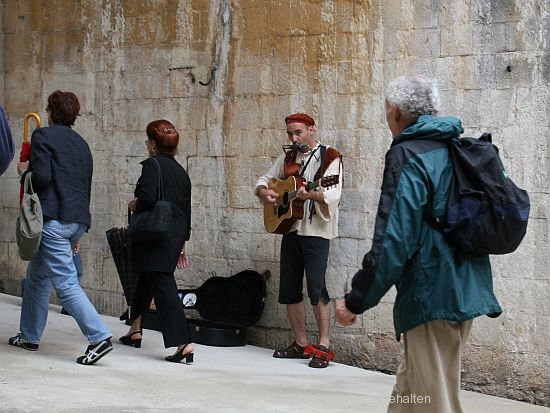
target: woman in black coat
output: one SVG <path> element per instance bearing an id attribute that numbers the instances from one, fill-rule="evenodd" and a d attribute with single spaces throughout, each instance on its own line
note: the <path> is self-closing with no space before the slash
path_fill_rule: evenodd
<path id="1" fill-rule="evenodd" d="M 153 241 L 133 241 L 131 253 L 132 261 L 132 271 L 139 274 L 131 315 L 132 323 L 128 334 L 118 339 L 124 344 L 140 348 L 142 336 L 141 323 L 147 312 L 151 298 L 154 298 L 156 309 L 160 319 L 165 348 L 178 347 L 174 354 L 166 357 L 166 361 L 179 362 L 184 359 L 189 363 L 193 362 L 193 348 L 183 305 L 179 297 L 174 275 L 175 267 L 184 268 L 187 264 L 187 257 L 184 243 L 190 239 L 191 207 L 191 184 L 187 171 L 174 159 L 179 141 L 179 134 L 173 125 L 165 120 L 155 120 L 146 127 L 147 138 L 146 143 L 150 157 L 142 162 L 142 173 L 138 180 L 133 197 L 127 206 L 136 214 L 153 207 L 157 199 L 158 187 L 158 170 L 153 157 L 158 161 L 161 171 L 164 199 L 172 204 L 172 233 L 170 237 Z"/>

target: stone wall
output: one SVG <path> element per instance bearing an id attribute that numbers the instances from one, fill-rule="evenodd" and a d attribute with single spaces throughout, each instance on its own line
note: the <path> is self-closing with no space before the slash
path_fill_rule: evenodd
<path id="1" fill-rule="evenodd" d="M 332 242 L 328 278 L 331 297 L 342 297 L 370 245 L 384 159 L 391 140 L 383 115 L 383 92 L 390 79 L 407 72 L 423 72 L 439 79 L 444 105 L 443 113 L 460 116 L 469 135 L 491 130 L 511 176 L 530 193 L 533 204 L 528 234 L 522 246 L 513 254 L 492 258 L 495 288 L 505 312 L 497 320 L 478 319 L 464 357 L 464 386 L 469 389 L 550 406 L 550 337 L 548 227 L 549 200 L 548 167 L 550 58 L 549 51 L 550 7 L 547 0 L 187 0 L 55 0 L 3 0 L 0 12 L 2 76 L 0 94 L 19 144 L 22 137 L 24 113 L 36 111 L 46 120 L 45 105 L 48 94 L 57 89 L 74 91 L 81 100 L 82 114 L 75 127 L 88 141 L 93 151 L 95 167 L 92 201 L 93 227 L 82 242 L 85 269 L 84 286 L 101 313 L 119 315 L 125 303 L 105 238 L 105 229 L 126 223 L 126 204 L 140 171 L 139 162 L 146 156 L 144 127 L 152 119 L 167 118 L 176 124 L 182 137 L 178 159 L 187 168 L 193 183 L 193 225 L 190 268 L 175 273 L 181 288 L 195 288 L 212 275 L 228 276 L 247 268 L 268 272 L 266 309 L 261 319 L 249 332 L 250 343 L 271 348 L 288 343 L 290 336 L 284 307 L 277 304 L 279 236 L 264 232 L 262 210 L 252 192 L 254 183 L 286 144 L 284 115 L 303 110 L 317 118 L 319 139 L 338 148 L 345 154 L 345 186 L 341 207 L 340 237 Z M 391 290 L 378 307 L 364 314 L 353 328 L 332 327 L 333 342 L 339 362 L 394 373 L 399 360 L 399 348 L 394 337 L 391 312 L 394 294 Z M 0 180 L 0 292 L 17 295 L 26 264 L 18 258 L 13 228 L 17 210 L 18 179 L 14 165 Z M 307 313 L 313 342 L 315 329 L 312 312 Z"/>

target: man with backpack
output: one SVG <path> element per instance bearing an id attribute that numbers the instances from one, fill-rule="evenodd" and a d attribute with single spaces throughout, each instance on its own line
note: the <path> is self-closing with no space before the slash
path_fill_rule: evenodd
<path id="1" fill-rule="evenodd" d="M 441 233 L 426 217 L 445 217 L 452 182 L 453 172 L 448 143 L 458 139 L 463 130 L 459 119 L 452 117 L 438 117 L 439 94 L 432 80 L 420 75 L 406 75 L 391 81 L 386 93 L 386 118 L 393 140 L 385 159 L 385 167 L 371 250 L 364 257 L 362 267 L 353 277 L 350 293 L 336 303 L 336 318 L 344 327 L 353 324 L 359 314 L 376 305 L 393 285 L 397 290 L 393 313 L 397 341 L 402 339 L 404 350 L 387 412 L 457 413 L 462 411 L 459 398 L 461 367 L 461 353 L 471 330 L 473 318 L 484 315 L 497 317 L 502 311 L 494 294 L 489 256 L 464 253 L 449 244 Z"/>

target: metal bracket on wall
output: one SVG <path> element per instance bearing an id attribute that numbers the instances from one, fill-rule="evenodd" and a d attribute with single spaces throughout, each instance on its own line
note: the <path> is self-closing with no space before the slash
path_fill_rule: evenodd
<path id="1" fill-rule="evenodd" d="M 206 86 L 210 84 L 214 78 L 214 74 L 216 70 L 216 67 L 213 67 L 211 70 L 210 79 L 206 82 L 199 81 L 199 84 L 203 85 L 201 86 Z"/>

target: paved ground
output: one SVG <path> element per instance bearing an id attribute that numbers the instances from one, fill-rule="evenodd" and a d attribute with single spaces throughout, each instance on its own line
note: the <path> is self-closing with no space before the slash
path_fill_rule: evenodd
<path id="1" fill-rule="evenodd" d="M 87 345 L 76 324 L 70 316 L 60 315 L 58 306 L 51 305 L 47 327 L 38 352 L 30 352 L 7 345 L 8 338 L 18 332 L 20 298 L 0 293 L 0 412 L 37 412 L 48 413 L 77 412 L 214 412 L 257 413 L 362 412 L 377 413 L 385 412 L 394 377 L 340 364 L 332 364 L 325 370 L 311 369 L 303 360 L 278 360 L 271 357 L 272 351 L 252 346 L 232 347 L 217 347 L 196 345 L 195 363 L 191 365 L 167 363 L 162 358 L 171 352 L 163 348 L 161 333 L 146 329 L 142 349 L 137 349 L 120 345 L 114 340 L 115 349 L 95 366 L 83 366 L 76 364 L 75 359 Z M 462 392 L 465 413 L 493 412 L 504 413 L 550 413 L 550 409 L 470 392 Z M 124 334 L 128 328 L 115 317 L 103 317 L 116 338 Z"/>

